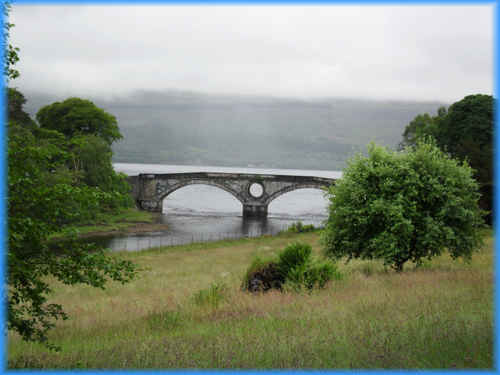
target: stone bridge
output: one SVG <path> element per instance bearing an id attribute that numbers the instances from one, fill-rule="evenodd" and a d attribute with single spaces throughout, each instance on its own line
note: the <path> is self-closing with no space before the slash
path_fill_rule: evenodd
<path id="1" fill-rule="evenodd" d="M 245 174 L 225 173 L 200 172 L 196 173 L 143 174 L 128 177 L 132 188 L 132 195 L 139 208 L 150 211 L 162 212 L 163 199 L 176 190 L 185 186 L 196 184 L 212 185 L 224 190 L 231 194 L 243 204 L 243 217 L 266 217 L 269 203 L 283 194 L 297 189 L 310 188 L 325 189 L 336 181 L 332 179 L 319 177 L 259 174 Z"/>

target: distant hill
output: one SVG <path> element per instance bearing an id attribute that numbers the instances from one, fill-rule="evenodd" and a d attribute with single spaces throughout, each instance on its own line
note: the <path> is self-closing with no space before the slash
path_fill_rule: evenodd
<path id="1" fill-rule="evenodd" d="M 87 98 L 117 117 L 124 139 L 113 146 L 115 162 L 183 164 L 221 166 L 254 166 L 258 167 L 338 170 L 343 168 L 347 159 L 355 153 L 364 150 L 367 143 L 371 141 L 394 148 L 401 140 L 401 135 L 405 127 L 417 114 L 426 113 L 435 114 L 439 107 L 447 104 L 438 102 L 382 101 L 332 98 L 313 100 L 286 99 L 269 97 L 214 95 L 171 90 L 162 92 L 138 91 L 130 95 L 111 99 Z M 45 94 L 24 92 L 27 99 L 26 109 L 33 117 L 41 106 L 63 99 Z"/>

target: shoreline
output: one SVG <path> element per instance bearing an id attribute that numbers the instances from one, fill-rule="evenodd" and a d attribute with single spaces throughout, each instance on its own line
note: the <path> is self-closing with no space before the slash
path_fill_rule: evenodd
<path id="1" fill-rule="evenodd" d="M 103 237 L 121 234 L 136 234 L 159 231 L 166 230 L 169 225 L 160 223 L 158 219 L 161 214 L 138 210 L 134 207 L 121 212 L 104 216 L 100 218 L 94 223 L 88 223 L 84 225 L 73 226 L 51 236 L 51 240 L 62 240 L 72 233 L 76 232 L 77 238 Z"/>
<path id="2" fill-rule="evenodd" d="M 129 235 L 160 231 L 168 229 L 168 224 L 157 224 L 151 223 L 139 222 L 137 223 L 127 223 L 129 226 L 117 228 L 99 230 L 77 234 L 78 238 L 104 237 L 112 235 L 121 234 L 131 234 Z"/>

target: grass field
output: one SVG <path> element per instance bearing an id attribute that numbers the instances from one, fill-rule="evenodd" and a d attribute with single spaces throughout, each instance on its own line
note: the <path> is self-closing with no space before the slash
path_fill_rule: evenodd
<path id="1" fill-rule="evenodd" d="M 23 342 L 11 333 L 8 338 L 8 368 L 332 368 L 491 368 L 493 364 L 493 240 L 491 232 L 486 233 L 485 246 L 473 256 L 472 262 L 454 261 L 444 255 L 418 268 L 408 263 L 403 273 L 398 274 L 373 261 L 353 261 L 348 264 L 340 263 L 338 268 L 344 275 L 343 280 L 330 283 L 326 289 L 301 294 L 273 292 L 253 296 L 240 290 L 242 276 L 255 255 L 264 256 L 278 252 L 291 242 L 300 241 L 311 244 L 316 253 L 320 253 L 319 234 L 315 232 L 181 246 L 117 255 L 135 261 L 141 269 L 137 279 L 126 285 L 110 283 L 105 291 L 83 286 L 71 287 L 54 282 L 53 302 L 61 303 L 70 316 L 69 320 L 59 322 L 49 336 L 51 341 L 61 347 L 61 352 L 52 352 L 37 344 Z"/>

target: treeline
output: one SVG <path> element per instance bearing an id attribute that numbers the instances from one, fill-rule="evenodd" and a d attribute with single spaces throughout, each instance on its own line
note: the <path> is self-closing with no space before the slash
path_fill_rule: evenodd
<path id="1" fill-rule="evenodd" d="M 13 189 L 19 186 L 13 178 L 15 174 L 19 174 L 19 178 L 26 183 L 29 178 L 39 177 L 48 186 L 65 186 L 76 193 L 68 196 L 68 201 L 62 203 L 73 210 L 72 214 L 67 217 L 62 212 L 57 224 L 65 225 L 91 218 L 95 219 L 99 214 L 134 205 L 128 192 L 130 188 L 126 180 L 126 176 L 115 172 L 112 165 L 112 153 L 111 144 L 122 137 L 115 118 L 89 101 L 77 98 L 72 98 L 43 107 L 38 111 L 35 122 L 24 110 L 23 106 L 26 100 L 23 94 L 16 89 L 8 88 L 8 128 L 9 170 Z M 16 214 L 23 211 L 24 203 L 15 209 Z"/>
<path id="2" fill-rule="evenodd" d="M 403 139 L 400 144 L 401 148 L 408 146 L 413 147 L 420 141 L 428 138 L 433 139 L 442 150 L 451 156 L 461 161 L 466 161 L 474 170 L 473 176 L 479 184 L 479 191 L 481 195 L 479 202 L 480 207 L 486 212 L 485 221 L 491 225 L 493 218 L 493 141 L 495 99 L 491 95 L 478 94 L 467 96 L 448 107 L 440 107 L 434 116 L 427 113 L 417 115 L 406 127 L 403 133 Z"/>

